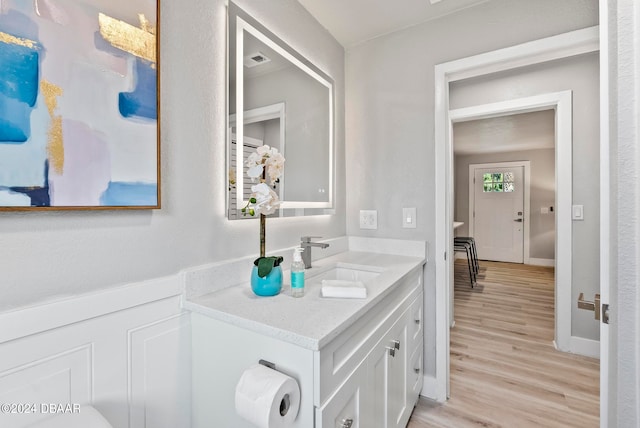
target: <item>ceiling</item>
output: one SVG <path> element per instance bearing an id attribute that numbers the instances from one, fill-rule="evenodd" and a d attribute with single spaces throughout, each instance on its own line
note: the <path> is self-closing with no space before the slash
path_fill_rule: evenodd
<path id="1" fill-rule="evenodd" d="M 348 48 L 370 39 L 427 21 L 441 17 L 490 0 L 298 0 L 344 47 Z"/>
<path id="2" fill-rule="evenodd" d="M 555 110 L 550 110 L 540 111 L 465 122 L 453 123 L 453 140 L 454 152 L 458 155 L 467 154 L 490 153 L 555 148 Z"/>

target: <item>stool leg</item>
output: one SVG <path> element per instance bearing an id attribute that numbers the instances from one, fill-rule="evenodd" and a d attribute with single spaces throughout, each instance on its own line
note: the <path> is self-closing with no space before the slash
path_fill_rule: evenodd
<path id="1" fill-rule="evenodd" d="M 470 256 L 470 251 L 471 249 L 465 245 L 465 247 L 467 258 L 469 274 L 471 286 L 473 288 L 475 284 L 475 273 L 473 272 L 471 254 Z"/>
<path id="2" fill-rule="evenodd" d="M 479 264 L 477 252 L 477 249 L 474 238 L 473 240 L 472 238 L 471 243 L 473 252 L 475 268 L 476 269 L 476 273 L 479 273 Z"/>

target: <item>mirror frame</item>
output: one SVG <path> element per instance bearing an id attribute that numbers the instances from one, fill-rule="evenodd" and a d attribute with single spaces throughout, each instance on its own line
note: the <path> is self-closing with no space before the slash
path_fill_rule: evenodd
<path id="1" fill-rule="evenodd" d="M 237 159 L 243 159 L 244 144 L 236 144 L 236 165 L 231 165 L 230 143 L 231 139 L 231 126 L 236 123 L 236 141 L 242 141 L 244 137 L 244 126 L 237 126 L 240 123 L 244 124 L 248 121 L 255 121 L 256 117 L 271 109 L 275 110 L 275 105 L 284 110 L 284 103 L 261 107 L 248 111 L 244 111 L 244 71 L 243 54 L 237 54 L 244 51 L 244 32 L 247 32 L 282 56 L 309 76 L 327 88 L 329 95 L 329 139 L 328 143 L 329 157 L 329 176 L 328 201 L 315 202 L 311 201 L 294 201 L 282 200 L 279 211 L 279 217 L 285 217 L 303 215 L 334 214 L 335 210 L 334 206 L 335 184 L 335 87 L 333 79 L 305 58 L 299 53 L 232 2 L 229 1 L 227 19 L 227 43 L 226 92 L 227 122 L 226 126 L 227 176 L 231 168 L 235 168 L 236 180 L 236 204 L 238 211 L 249 202 L 242 197 L 244 189 L 243 176 L 245 166 L 237 164 Z M 230 48 L 235 48 L 236 56 L 235 61 L 236 93 L 236 111 L 234 115 L 229 114 L 229 84 L 230 80 L 229 71 Z M 229 46 L 230 19 L 235 19 L 235 47 Z M 281 110 L 281 136 L 286 134 L 284 127 L 286 113 Z M 228 189 L 225 203 L 228 217 L 230 208 L 230 190 Z M 280 183 L 280 193 L 283 193 L 286 185 L 286 179 Z M 286 137 L 281 143 L 281 148 L 286 147 Z M 287 153 L 282 150 L 285 157 Z"/>

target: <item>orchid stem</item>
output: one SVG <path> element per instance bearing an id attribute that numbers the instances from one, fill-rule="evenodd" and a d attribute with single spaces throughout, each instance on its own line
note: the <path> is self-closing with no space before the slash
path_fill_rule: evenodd
<path id="1" fill-rule="evenodd" d="M 265 237 L 266 221 L 266 217 L 264 214 L 260 214 L 260 257 L 265 257 L 265 241 L 266 241 Z"/>

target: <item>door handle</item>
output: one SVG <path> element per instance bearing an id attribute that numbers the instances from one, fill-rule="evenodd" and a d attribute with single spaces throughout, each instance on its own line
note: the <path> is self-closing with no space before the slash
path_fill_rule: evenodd
<path id="1" fill-rule="evenodd" d="M 514 222 L 523 222 L 523 219 L 514 219 Z"/>
<path id="2" fill-rule="evenodd" d="M 594 311 L 594 315 L 596 320 L 600 320 L 600 294 L 595 294 L 594 301 L 586 301 L 584 297 L 584 293 L 580 293 L 578 300 L 578 308 L 581 309 Z"/>

